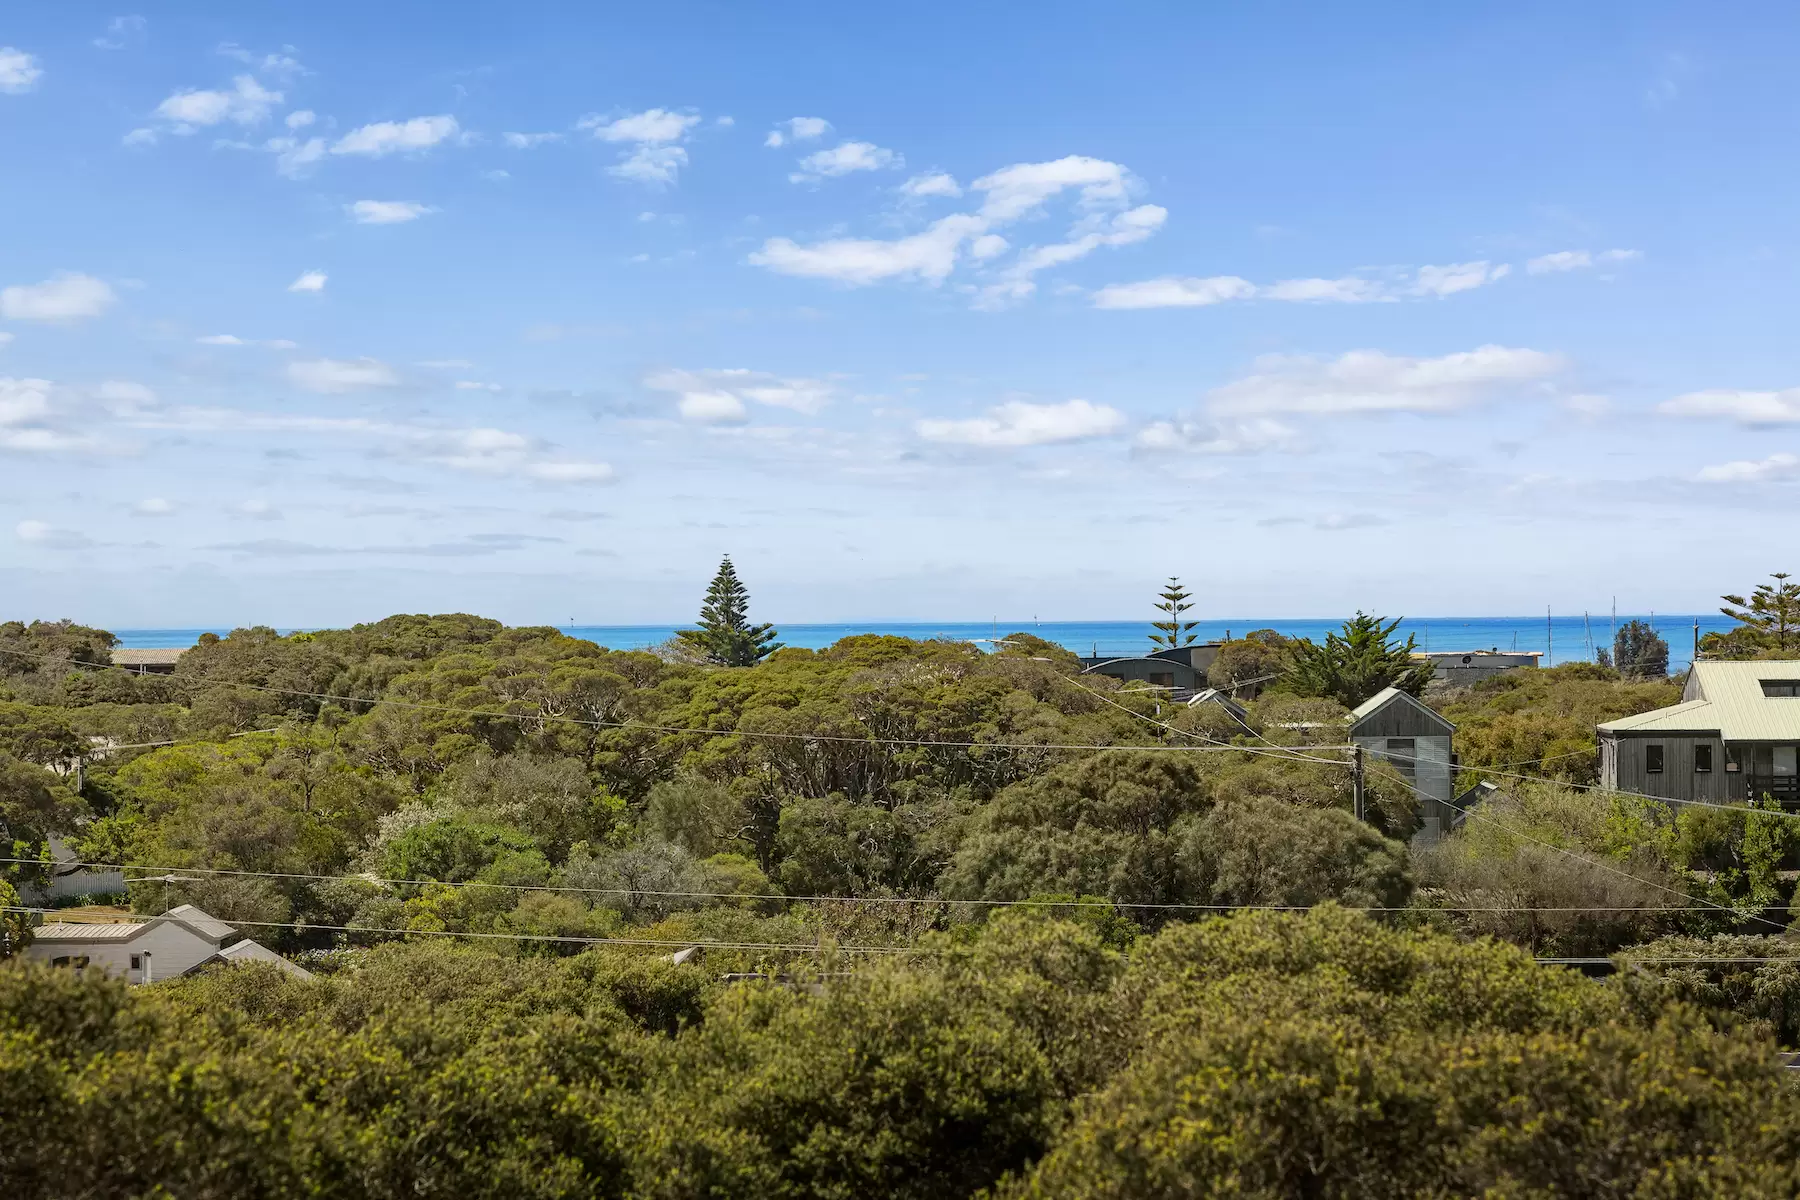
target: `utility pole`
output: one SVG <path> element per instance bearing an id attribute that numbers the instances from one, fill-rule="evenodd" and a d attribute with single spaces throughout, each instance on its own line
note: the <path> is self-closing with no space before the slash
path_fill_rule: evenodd
<path id="1" fill-rule="evenodd" d="M 1365 773 L 1364 768 L 1364 747 L 1358 744 L 1353 747 L 1353 810 L 1355 818 L 1359 821 L 1366 820 Z"/>

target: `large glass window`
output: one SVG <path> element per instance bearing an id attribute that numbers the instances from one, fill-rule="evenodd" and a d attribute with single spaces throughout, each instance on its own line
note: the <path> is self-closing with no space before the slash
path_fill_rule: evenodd
<path id="1" fill-rule="evenodd" d="M 1710 773 L 1713 769 L 1713 754 L 1714 748 L 1709 744 L 1698 744 L 1694 750 L 1694 772 L 1699 773 Z"/>
<path id="2" fill-rule="evenodd" d="M 1648 774 L 1661 774 L 1664 769 L 1664 753 L 1665 747 L 1661 744 L 1648 744 L 1645 748 L 1645 769 Z"/>
<path id="3" fill-rule="evenodd" d="M 1398 769 L 1402 775 L 1410 779 L 1415 776 L 1417 759 L 1416 740 L 1408 738 L 1388 738 L 1386 742 L 1386 757 Z"/>

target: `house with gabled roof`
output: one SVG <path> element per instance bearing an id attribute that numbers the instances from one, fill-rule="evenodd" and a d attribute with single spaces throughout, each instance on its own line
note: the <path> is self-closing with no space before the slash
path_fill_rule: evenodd
<path id="1" fill-rule="evenodd" d="M 1455 725 L 1408 692 L 1389 686 L 1351 710 L 1350 740 L 1372 758 L 1387 761 L 1414 790 L 1419 805 L 1420 825 L 1414 840 L 1423 846 L 1433 845 L 1454 827 L 1457 809 L 1451 804 L 1456 766 L 1452 746 Z"/>
<path id="2" fill-rule="evenodd" d="M 270 962 L 299 977 L 310 977 L 308 972 L 253 941 L 241 938 L 235 928 L 191 905 L 181 905 L 160 916 L 113 922 L 73 921 L 47 923 L 32 930 L 32 940 L 22 953 L 23 957 L 81 973 L 92 971 L 123 978 L 132 985 L 174 978 L 213 963 Z"/>
<path id="3" fill-rule="evenodd" d="M 1800 660 L 1748 661 L 1697 661 L 1691 669 L 1679 704 L 1598 724 L 1601 787 L 1679 801 L 1731 802 L 1771 796 L 1792 810 L 1800 805 Z"/>

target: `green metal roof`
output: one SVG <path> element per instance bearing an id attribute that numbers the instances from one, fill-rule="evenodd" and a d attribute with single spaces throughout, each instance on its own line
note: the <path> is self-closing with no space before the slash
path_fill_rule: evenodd
<path id="1" fill-rule="evenodd" d="M 1600 733 L 1716 733 L 1727 742 L 1800 742 L 1800 697 L 1770 697 L 1763 694 L 1762 681 L 1769 680 L 1800 682 L 1800 661 L 1696 662 L 1685 694 L 1693 698 L 1676 705 L 1598 725 Z"/>

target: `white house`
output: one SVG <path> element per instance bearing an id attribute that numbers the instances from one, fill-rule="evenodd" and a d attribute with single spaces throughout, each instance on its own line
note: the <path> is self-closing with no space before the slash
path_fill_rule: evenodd
<path id="1" fill-rule="evenodd" d="M 176 978 L 209 962 L 271 961 L 300 977 L 310 977 L 304 970 L 254 942 L 239 940 L 235 928 L 190 905 L 182 905 L 163 915 L 126 923 L 48 923 L 33 930 L 33 941 L 22 953 L 27 958 L 78 971 L 92 970 L 120 977 L 133 984 Z"/>

